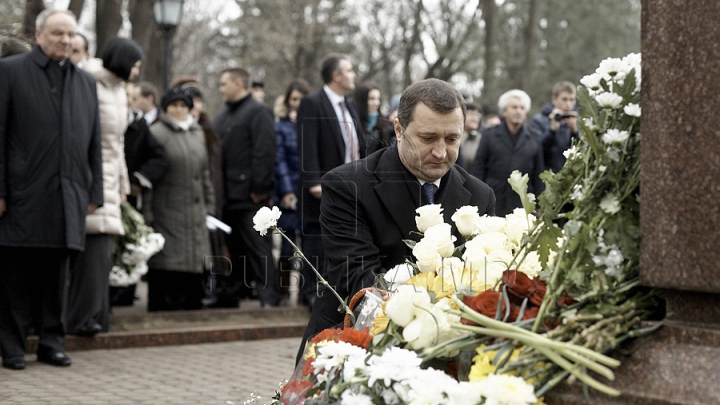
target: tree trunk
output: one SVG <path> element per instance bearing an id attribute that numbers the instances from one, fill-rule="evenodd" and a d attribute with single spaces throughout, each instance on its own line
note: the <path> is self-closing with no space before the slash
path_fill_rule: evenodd
<path id="1" fill-rule="evenodd" d="M 496 61 L 496 53 L 495 46 L 497 34 L 495 21 L 497 13 L 495 0 L 483 0 L 482 16 L 485 22 L 485 54 L 484 61 L 485 63 L 483 75 L 483 85 L 482 96 L 486 104 L 497 97 L 496 90 L 496 86 L 494 72 Z"/>
<path id="2" fill-rule="evenodd" d="M 145 59 L 142 64 L 140 79 L 146 81 L 153 83 L 158 89 L 162 89 L 164 68 L 164 56 L 162 32 L 158 28 L 153 16 L 153 2 L 145 0 L 130 0 L 128 6 L 129 18 L 132 25 L 132 39 L 136 41 L 143 49 L 145 53 Z"/>
<path id="3" fill-rule="evenodd" d="M 524 30 L 524 58 L 521 72 L 520 83 L 520 88 L 526 90 L 533 81 L 532 79 L 534 68 L 534 53 L 537 43 L 537 30 L 536 23 L 538 11 L 538 7 L 537 0 L 529 0 L 528 20 Z"/>
<path id="4" fill-rule="evenodd" d="M 43 0 L 26 0 L 25 11 L 23 27 L 23 34 L 28 40 L 33 39 L 34 43 L 35 33 L 35 21 L 37 17 L 45 8 Z"/>
<path id="5" fill-rule="evenodd" d="M 411 69 L 410 62 L 416 50 L 416 45 L 420 42 L 421 26 L 421 15 L 424 8 L 422 0 L 415 2 L 411 2 L 415 7 L 411 37 L 410 41 L 405 41 L 405 51 L 403 59 L 403 89 L 407 88 L 408 86 L 412 84 Z M 408 37 L 404 35 L 404 39 Z"/>
<path id="6" fill-rule="evenodd" d="M 85 1 L 86 0 L 70 0 L 70 2 L 68 6 L 68 10 L 74 13 L 78 21 L 81 17 L 82 11 L 84 7 Z"/>
<path id="7" fill-rule="evenodd" d="M 96 35 L 97 55 L 101 55 L 107 42 L 117 36 L 119 29 L 122 24 L 122 16 L 121 14 L 122 0 L 97 0 L 96 5 Z"/>

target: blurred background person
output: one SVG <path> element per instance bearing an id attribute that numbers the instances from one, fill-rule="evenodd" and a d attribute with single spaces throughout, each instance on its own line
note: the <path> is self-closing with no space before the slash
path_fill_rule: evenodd
<path id="1" fill-rule="evenodd" d="M 280 218 L 278 225 L 300 247 L 299 239 L 301 226 L 297 208 L 299 187 L 300 167 L 298 151 L 296 120 L 298 108 L 302 98 L 311 91 L 308 85 L 303 79 L 291 83 L 287 88 L 283 97 L 282 110 L 278 109 L 283 115 L 275 124 L 275 130 L 277 138 L 277 148 L 275 165 L 276 187 L 276 203 L 280 208 L 283 214 Z M 294 253 L 291 245 L 282 238 L 280 253 L 280 262 L 279 267 L 282 275 L 287 274 L 281 270 L 288 269 L 298 269 L 302 267 L 302 278 L 300 282 L 300 294 L 306 305 L 311 306 L 315 298 L 315 287 L 317 280 L 315 273 L 307 266 L 303 266 L 299 263 L 287 263 Z"/>
<path id="2" fill-rule="evenodd" d="M 488 129 L 482 136 L 475 160 L 470 173 L 486 183 L 493 189 L 496 198 L 495 215 L 502 216 L 512 213 L 515 208 L 521 208 L 522 204 L 519 195 L 513 191 L 508 182 L 511 173 L 516 170 L 529 176 L 528 193 L 534 193 L 537 197 L 545 188 L 539 176 L 544 169 L 542 149 L 536 135 L 526 125 L 527 112 L 531 106 L 531 100 L 527 93 L 521 90 L 513 89 L 502 94 L 498 101 L 498 108 L 502 113 L 501 124 Z"/>
<path id="3" fill-rule="evenodd" d="M 463 134 L 459 151 L 458 164 L 467 170 L 472 167 L 478 147 L 480 143 L 481 134 L 478 130 L 480 126 L 481 117 L 478 105 L 473 102 L 466 102 L 466 108 L 467 112 L 465 121 Z"/>
<path id="4" fill-rule="evenodd" d="M 148 122 L 144 119 L 142 110 L 133 109 L 129 104 L 128 126 L 125 135 L 125 157 L 129 178 L 131 190 L 130 194 L 127 198 L 128 202 L 137 210 L 141 212 L 145 200 L 150 197 L 150 192 L 164 174 L 167 166 L 167 162 L 165 150 L 150 132 Z M 136 284 L 124 287 L 110 286 L 110 306 L 132 306 L 136 297 Z M 136 87 L 134 83 L 126 83 L 126 90 L 129 100 Z"/>
<path id="5" fill-rule="evenodd" d="M 545 170 L 551 170 L 556 174 L 564 165 L 566 160 L 564 153 L 571 145 L 573 139 L 579 139 L 578 122 L 577 124 L 578 114 L 575 106 L 576 102 L 576 89 L 574 84 L 566 81 L 560 81 L 553 86 L 551 101 L 543 106 L 542 111 L 533 117 L 530 127 L 538 136 L 543 149 L 545 166 Z"/>
<path id="6" fill-rule="evenodd" d="M 265 103 L 265 97 L 266 95 L 264 89 L 264 83 L 261 81 L 253 81 L 251 91 L 253 98 L 261 103 Z"/>
<path id="7" fill-rule="evenodd" d="M 165 237 L 165 248 L 150 259 L 148 277 L 148 311 L 193 310 L 201 308 L 204 295 L 203 283 L 204 257 L 211 254 L 205 215 L 215 214 L 215 203 L 203 131 L 190 113 L 194 105 L 191 91 L 173 86 L 164 95 L 162 101 L 163 112 L 150 129 L 153 135 L 166 150 L 168 162 L 167 170 L 154 189 L 152 203 L 145 208 L 151 212 L 153 228 Z"/>
<path id="8" fill-rule="evenodd" d="M 193 108 L 189 111 L 203 132 L 208 158 L 208 166 L 213 187 L 215 202 L 215 216 L 222 221 L 222 209 L 224 202 L 224 195 L 222 165 L 222 150 L 219 135 L 215 129 L 209 116 L 204 109 L 204 87 L 195 76 L 180 76 L 171 83 L 171 87 L 179 86 L 188 91 L 193 99 Z M 205 292 L 205 298 L 211 301 L 215 299 L 215 275 L 228 271 L 230 260 L 224 233 L 220 230 L 209 232 L 213 259 L 208 263 L 203 280 Z"/>
<path id="9" fill-rule="evenodd" d="M 125 235 L 120 206 L 131 191 L 125 157 L 124 138 L 128 123 L 128 102 L 124 83 L 138 76 L 144 54 L 140 46 L 132 40 L 121 38 L 114 38 L 107 45 L 102 55 L 102 68 L 88 71 L 96 78 L 102 139 L 103 181 L 104 205 L 88 215 L 86 219 L 86 249 L 71 260 L 71 268 L 68 301 L 67 328 L 69 334 L 90 335 L 108 331 L 109 303 L 109 275 L 112 268 L 112 249 L 114 235 Z"/>
<path id="10" fill-rule="evenodd" d="M 141 81 L 134 86 L 129 96 L 129 100 L 131 108 L 139 110 L 143 112 L 143 117 L 150 126 L 157 120 L 158 114 L 157 102 L 159 101 L 159 91 L 154 85 L 148 82 Z"/>
<path id="11" fill-rule="evenodd" d="M 76 66 L 83 68 L 82 64 L 86 60 L 90 59 L 91 56 L 88 47 L 88 43 L 87 39 L 84 35 L 80 33 L 76 33 L 72 40 L 72 50 L 70 58 Z"/>
<path id="12" fill-rule="evenodd" d="M 366 141 L 367 155 L 381 148 L 389 146 L 391 138 L 395 135 L 392 125 L 388 119 L 382 115 L 380 110 L 381 102 L 381 91 L 377 85 L 370 83 L 366 83 L 357 87 L 354 94 L 354 99 L 360 120 L 361 126 L 365 129 L 366 135 Z"/>
<path id="13" fill-rule="evenodd" d="M 482 121 L 479 130 L 482 135 L 485 131 L 485 130 L 495 126 L 500 125 L 501 122 L 497 108 L 491 105 L 485 105 L 482 109 Z"/>

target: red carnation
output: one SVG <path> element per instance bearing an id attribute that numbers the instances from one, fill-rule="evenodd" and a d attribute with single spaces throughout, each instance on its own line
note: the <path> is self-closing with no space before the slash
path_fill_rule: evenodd
<path id="1" fill-rule="evenodd" d="M 366 349 L 369 345 L 372 340 L 372 336 L 368 333 L 357 330 L 350 328 L 342 330 L 339 336 L 339 340 Z"/>

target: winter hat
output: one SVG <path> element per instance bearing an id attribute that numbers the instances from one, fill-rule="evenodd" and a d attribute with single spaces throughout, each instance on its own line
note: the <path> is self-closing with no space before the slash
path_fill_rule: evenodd
<path id="1" fill-rule="evenodd" d="M 190 110 L 192 109 L 194 104 L 192 95 L 190 91 L 178 86 L 168 89 L 163 96 L 161 104 L 163 111 L 167 111 L 167 107 L 173 102 L 177 100 L 181 100 L 185 102 Z"/>
<path id="2" fill-rule="evenodd" d="M 124 80 L 128 80 L 133 66 L 138 61 L 144 59 L 144 54 L 142 48 L 133 40 L 118 37 L 111 40 L 106 46 L 102 55 L 103 65 L 104 67 Z"/>

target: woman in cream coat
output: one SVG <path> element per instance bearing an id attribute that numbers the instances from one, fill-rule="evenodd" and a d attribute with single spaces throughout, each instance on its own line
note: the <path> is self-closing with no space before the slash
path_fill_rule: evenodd
<path id="1" fill-rule="evenodd" d="M 87 65 L 88 71 L 96 78 L 102 137 L 104 205 L 86 217 L 86 250 L 75 257 L 71 264 L 71 277 L 68 298 L 67 330 L 69 334 L 89 335 L 108 330 L 109 300 L 108 278 L 112 265 L 112 249 L 114 235 L 124 235 L 120 205 L 130 192 L 130 188 L 124 152 L 124 136 L 128 123 L 128 112 L 125 82 L 131 80 L 138 75 L 143 56 L 143 52 L 139 45 L 131 40 L 123 38 L 115 38 L 107 44 L 102 56 L 102 67 L 91 63 Z"/>

